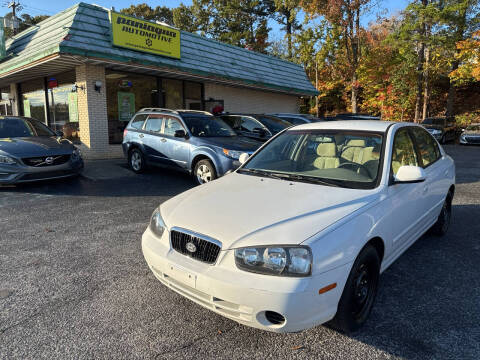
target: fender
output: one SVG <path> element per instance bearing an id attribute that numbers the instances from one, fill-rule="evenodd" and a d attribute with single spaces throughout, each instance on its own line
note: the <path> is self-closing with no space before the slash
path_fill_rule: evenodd
<path id="1" fill-rule="evenodd" d="M 192 166 L 195 158 L 198 156 L 206 156 L 213 164 L 218 173 L 219 166 L 218 157 L 218 156 L 216 152 L 211 148 L 206 146 L 197 146 L 192 152 L 189 165 L 190 172 L 193 172 Z"/>

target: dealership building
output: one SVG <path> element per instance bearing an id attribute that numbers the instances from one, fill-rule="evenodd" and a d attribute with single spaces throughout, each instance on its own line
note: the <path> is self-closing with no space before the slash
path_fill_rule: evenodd
<path id="1" fill-rule="evenodd" d="M 163 25 L 129 17 L 95 5 L 80 3 L 18 34 L 6 42 L 6 55 L 0 62 L 0 114 L 29 116 L 47 124 L 53 129 L 63 131 L 66 137 L 77 143 L 87 158 L 104 158 L 121 156 L 121 144 L 124 128 L 135 112 L 144 107 L 161 107 L 173 109 L 211 110 L 220 106 L 227 112 L 263 113 L 268 112 L 297 112 L 302 97 L 309 97 L 317 93 L 300 65 L 238 47 L 233 46 Z"/>

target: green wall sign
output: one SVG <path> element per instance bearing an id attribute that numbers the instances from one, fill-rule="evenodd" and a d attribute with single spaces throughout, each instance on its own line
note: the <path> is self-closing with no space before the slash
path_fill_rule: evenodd
<path id="1" fill-rule="evenodd" d="M 78 116 L 78 110 L 77 93 L 75 92 L 71 92 L 69 93 L 68 94 L 68 98 L 69 118 L 69 122 L 77 122 L 79 121 Z"/>
<path id="2" fill-rule="evenodd" d="M 135 94 L 128 92 L 118 92 L 118 111 L 119 121 L 129 121 L 135 113 Z"/>
<path id="3" fill-rule="evenodd" d="M 31 117 L 30 105 L 30 101 L 27 99 L 25 99 L 24 101 L 23 99 L 24 115 L 26 117 Z"/>

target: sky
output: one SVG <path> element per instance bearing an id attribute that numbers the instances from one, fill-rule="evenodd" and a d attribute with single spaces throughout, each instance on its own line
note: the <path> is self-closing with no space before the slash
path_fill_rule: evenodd
<path id="1" fill-rule="evenodd" d="M 45 14 L 48 15 L 53 15 L 74 5 L 80 1 L 76 0 L 51 0 L 47 1 L 29 0 L 18 0 L 24 9 L 18 14 L 27 13 L 32 16 Z M 130 6 L 131 4 L 146 3 L 153 7 L 160 5 L 161 6 L 176 7 L 182 2 L 187 5 L 191 4 L 190 0 L 179 1 L 171 0 L 156 1 L 140 0 L 96 0 L 92 1 L 84 0 L 84 2 L 96 4 L 108 8 L 114 7 L 117 10 Z M 370 13 L 365 16 L 363 21 L 365 26 L 371 21 L 375 21 L 377 13 L 381 12 L 385 16 L 396 14 L 406 7 L 410 0 L 378 0 L 379 6 Z M 280 35 L 280 26 L 273 21 L 268 24 L 274 32 L 273 37 Z M 6 4 L 10 1 L 4 0 L 0 8 L 0 17 L 11 11 Z"/>

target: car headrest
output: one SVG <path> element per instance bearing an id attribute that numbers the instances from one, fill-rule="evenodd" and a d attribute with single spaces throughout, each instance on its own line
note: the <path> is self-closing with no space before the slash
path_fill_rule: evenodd
<path id="1" fill-rule="evenodd" d="M 365 147 L 366 143 L 365 144 L 365 140 L 361 139 L 352 139 L 347 142 L 346 146 L 357 147 Z"/>
<path id="2" fill-rule="evenodd" d="M 336 155 L 336 147 L 335 143 L 331 142 L 329 143 L 320 143 L 317 147 L 317 155 L 324 157 L 335 157 Z"/>

